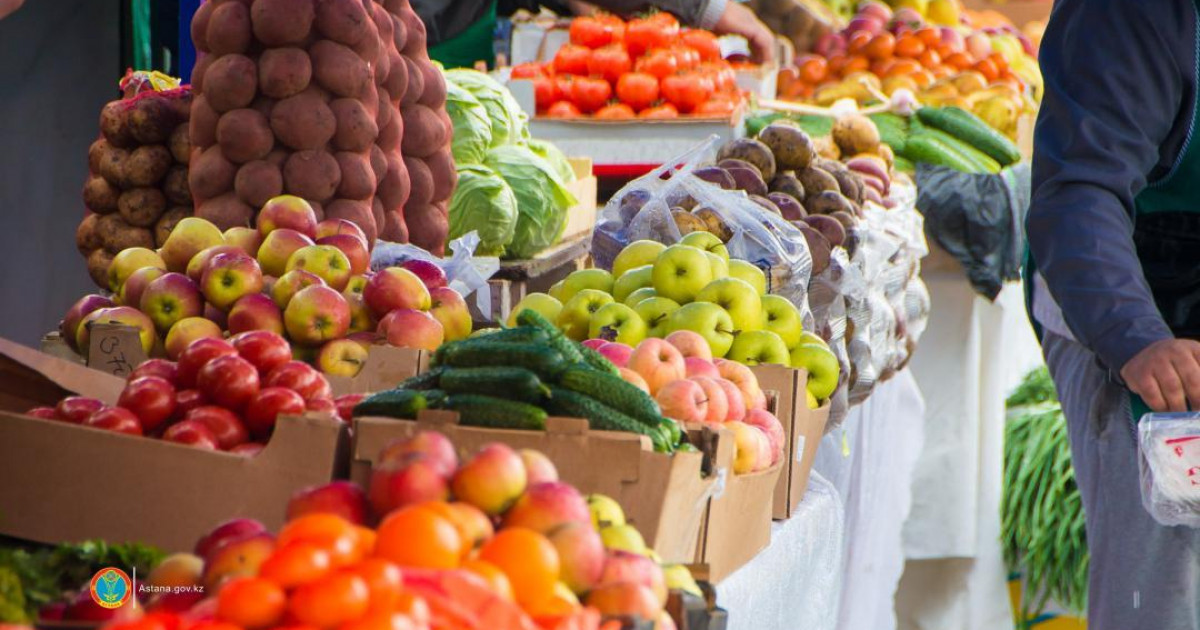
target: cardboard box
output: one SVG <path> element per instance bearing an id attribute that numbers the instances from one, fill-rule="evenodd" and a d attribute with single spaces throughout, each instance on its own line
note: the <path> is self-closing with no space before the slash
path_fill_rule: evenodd
<path id="1" fill-rule="evenodd" d="M 127 325 L 110 323 L 92 323 L 87 358 L 73 350 L 57 331 L 45 334 L 41 342 L 41 352 L 76 363 L 86 365 L 91 368 L 118 377 L 125 378 L 139 365 L 149 359 L 141 345 L 137 329 Z"/>
<path id="2" fill-rule="evenodd" d="M 410 438 L 422 430 L 435 430 L 448 436 L 456 446 L 461 458 L 466 458 L 487 444 L 499 442 L 514 448 L 529 448 L 541 451 L 554 462 L 562 479 L 586 494 L 599 493 L 613 497 L 622 505 L 629 521 L 666 562 L 688 562 L 695 556 L 698 537 L 709 494 L 716 480 L 710 460 L 700 453 L 679 453 L 668 455 L 653 452 L 648 439 L 631 433 L 590 431 L 586 419 L 548 418 L 546 431 L 521 431 L 458 426 L 455 412 L 424 411 L 415 422 L 387 418 L 365 417 L 355 419 L 352 478 L 363 484 L 368 479 L 371 467 L 383 447 L 394 440 Z"/>
<path id="3" fill-rule="evenodd" d="M 829 417 L 829 403 L 816 410 L 808 409 L 806 394 L 807 371 L 778 365 L 759 365 L 750 367 L 758 379 L 761 389 L 777 391 L 776 415 L 783 426 L 785 437 L 784 462 L 786 469 L 779 476 L 774 492 L 773 518 L 780 520 L 789 518 L 803 498 L 819 444 Z"/>
<path id="4" fill-rule="evenodd" d="M 597 205 L 598 185 L 597 179 L 593 172 L 591 158 L 579 158 L 571 157 L 568 161 L 576 176 L 575 181 L 568 183 L 567 188 L 577 199 L 578 203 L 569 209 L 567 217 L 568 223 L 559 242 L 568 241 L 585 234 L 590 235 L 595 225 L 598 211 Z"/>
<path id="5" fill-rule="evenodd" d="M 716 584 L 749 562 L 770 544 L 775 489 L 782 472 L 787 466 L 787 460 L 782 460 L 766 470 L 752 473 L 734 474 L 733 465 L 735 454 L 734 436 L 731 431 L 722 429 L 718 434 L 708 434 L 715 442 L 718 481 L 705 514 L 696 561 L 708 565 L 708 578 Z"/>
<path id="6" fill-rule="evenodd" d="M 257 518 L 273 529 L 283 524 L 287 499 L 298 489 L 333 480 L 344 466 L 349 444 L 345 425 L 328 417 L 295 417 L 280 422 L 273 438 L 259 455 L 251 458 L 21 415 L 34 406 L 53 404 L 72 392 L 114 403 L 123 387 L 123 380 L 0 339 L 0 444 L 4 444 L 4 457 L 0 457 L 0 534 L 47 544 L 101 537 L 111 542 L 141 541 L 169 551 L 187 551 L 217 523 L 236 517 Z"/>
<path id="7" fill-rule="evenodd" d="M 393 388 L 403 381 L 427 370 L 431 352 L 408 348 L 399 348 L 378 343 L 370 348 L 367 359 L 358 375 L 351 377 L 326 375 L 335 397 L 353 393 L 371 393 Z"/>

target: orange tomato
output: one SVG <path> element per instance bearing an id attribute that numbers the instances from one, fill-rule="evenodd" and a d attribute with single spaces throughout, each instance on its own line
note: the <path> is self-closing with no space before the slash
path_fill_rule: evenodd
<path id="1" fill-rule="evenodd" d="M 846 55 L 839 53 L 829 56 L 827 67 L 828 70 L 827 79 L 839 77 L 843 76 L 843 69 L 848 59 Z"/>
<path id="2" fill-rule="evenodd" d="M 337 630 L 417 630 L 426 626 L 419 624 L 409 616 L 389 611 L 376 611 L 367 614 L 361 618 L 344 623 L 338 626 Z"/>
<path id="3" fill-rule="evenodd" d="M 679 113 L 675 106 L 669 103 L 665 103 L 660 105 L 642 110 L 637 117 L 645 119 L 674 119 L 679 117 Z"/>
<path id="4" fill-rule="evenodd" d="M 905 58 L 905 59 L 896 59 L 887 72 L 887 77 L 898 76 L 906 76 L 921 71 L 922 67 L 918 61 Z"/>
<path id="5" fill-rule="evenodd" d="M 929 87 L 935 80 L 933 73 L 926 69 L 922 69 L 915 72 L 910 75 L 919 87 L 922 88 Z"/>
<path id="6" fill-rule="evenodd" d="M 556 549 L 545 537 L 534 531 L 520 527 L 512 527 L 501 531 L 481 548 L 479 558 L 494 565 L 507 576 L 512 586 L 516 601 L 524 608 L 536 605 L 550 596 L 558 579 L 560 568 L 560 562 Z"/>
<path id="7" fill-rule="evenodd" d="M 376 556 L 393 561 L 402 567 L 449 569 L 457 567 L 464 545 L 463 541 L 453 523 L 431 510 L 417 506 L 412 506 L 394 512 L 386 517 L 377 529 Z"/>
<path id="8" fill-rule="evenodd" d="M 861 54 L 870 43 L 873 38 L 871 34 L 865 31 L 857 31 L 850 36 L 847 42 L 847 50 L 850 55 Z"/>
<path id="9" fill-rule="evenodd" d="M 931 49 L 935 50 L 940 57 L 944 59 L 949 56 L 957 52 L 958 52 L 954 47 L 948 44 L 942 44 Z"/>
<path id="10" fill-rule="evenodd" d="M 573 592 L 562 583 L 557 583 L 550 597 L 537 604 L 530 613 L 536 617 L 569 615 L 580 607 L 580 602 Z"/>
<path id="11" fill-rule="evenodd" d="M 893 58 L 886 59 L 878 60 L 872 62 L 869 71 L 879 77 L 885 77 L 892 66 L 897 61 Z"/>
<path id="12" fill-rule="evenodd" d="M 594 115 L 595 119 L 620 120 L 631 119 L 635 117 L 635 112 L 629 105 L 622 103 L 614 103 L 605 106 L 596 111 Z M 464 544 L 462 553 L 465 555 L 473 548 L 470 544 Z M 455 524 L 455 525 L 461 536 L 464 532 Z M 467 537 L 463 537 L 463 541 L 467 541 Z"/>
<path id="13" fill-rule="evenodd" d="M 331 628 L 362 618 L 368 611 L 370 600 L 370 591 L 366 581 L 360 576 L 351 572 L 337 572 L 317 581 L 299 587 L 293 591 L 288 606 L 289 613 L 298 622 L 324 629 Z"/>
<path id="14" fill-rule="evenodd" d="M 967 53 L 957 52 L 945 57 L 943 61 L 947 65 L 959 70 L 967 70 L 973 65 L 974 61 Z"/>
<path id="15" fill-rule="evenodd" d="M 940 29 L 933 27 L 924 27 L 916 31 L 916 36 L 924 43 L 926 47 L 934 47 L 941 45 L 942 41 Z"/>
<path id="16" fill-rule="evenodd" d="M 865 49 L 865 54 L 869 59 L 878 60 L 888 59 L 893 56 L 896 42 L 895 38 L 891 33 L 883 32 L 871 39 Z"/>
<path id="17" fill-rule="evenodd" d="M 918 61 L 927 69 L 935 67 L 941 64 L 941 58 L 935 50 L 928 49 L 918 57 Z"/>
<path id="18" fill-rule="evenodd" d="M 287 597 L 282 587 L 271 580 L 259 577 L 241 577 L 225 584 L 219 592 L 217 606 L 217 617 L 246 629 L 266 628 L 275 625 L 282 617 L 287 604 Z"/>
<path id="19" fill-rule="evenodd" d="M 682 31 L 680 36 L 683 43 L 688 46 L 697 51 L 702 61 L 713 61 L 721 59 L 721 51 L 716 37 L 712 32 L 704 30 L 688 29 Z"/>
<path id="20" fill-rule="evenodd" d="M 483 560 L 472 559 L 463 562 L 462 568 L 481 578 L 499 595 L 510 601 L 515 600 L 512 586 L 506 574 L 494 565 Z"/>
<path id="21" fill-rule="evenodd" d="M 582 114 L 578 107 L 570 101 L 563 100 L 553 103 L 546 111 L 546 116 L 553 118 L 571 118 L 581 116 Z"/>
<path id="22" fill-rule="evenodd" d="M 377 558 L 369 558 L 348 569 L 363 579 L 368 588 L 369 610 L 374 611 L 392 611 L 403 586 L 403 575 L 401 569 L 392 562 Z"/>
<path id="23" fill-rule="evenodd" d="M 999 70 L 993 61 L 990 59 L 984 59 L 976 63 L 973 68 L 978 72 L 984 76 L 989 83 L 998 79 L 1000 75 Z"/>
<path id="24" fill-rule="evenodd" d="M 934 78 L 938 80 L 953 76 L 957 73 L 957 69 L 944 64 L 936 67 L 931 70 Z"/>
<path id="25" fill-rule="evenodd" d="M 829 75 L 829 65 L 826 59 L 817 55 L 806 55 L 798 61 L 800 79 L 805 82 L 812 85 L 818 85 L 826 80 Z"/>
<path id="26" fill-rule="evenodd" d="M 202 620 L 188 626 L 188 630 L 244 630 L 238 626 L 231 623 L 211 620 Z M 316 629 L 308 629 L 312 630 Z"/>
<path id="27" fill-rule="evenodd" d="M 906 34 L 901 36 L 896 42 L 894 49 L 894 54 L 899 57 L 912 58 L 918 57 L 925 52 L 927 47 L 917 36 L 910 34 Z"/>
<path id="28" fill-rule="evenodd" d="M 361 548 L 357 526 L 335 515 L 324 513 L 315 513 L 302 516 L 287 523 L 282 529 L 277 540 L 277 547 L 282 548 L 296 542 L 305 542 L 313 544 L 328 551 L 334 567 L 350 564 L 360 559 Z"/>
<path id="29" fill-rule="evenodd" d="M 693 109 L 691 113 L 696 116 L 709 117 L 724 117 L 732 114 L 736 107 L 736 103 L 728 98 L 719 97 L 717 98 L 712 98 Z"/>
<path id="30" fill-rule="evenodd" d="M 870 66 L 870 62 L 866 57 L 855 55 L 850 57 L 842 69 L 843 76 L 852 74 L 856 72 L 863 72 L 868 70 Z"/>
<path id="31" fill-rule="evenodd" d="M 358 526 L 356 529 L 358 536 L 358 545 L 360 558 L 365 558 L 373 555 L 376 538 L 375 530 L 364 526 Z"/>
<path id="32" fill-rule="evenodd" d="M 286 589 L 310 582 L 325 576 L 332 569 L 332 559 L 329 552 L 313 543 L 305 542 L 297 542 L 276 549 L 260 568 L 259 575 L 276 583 Z"/>
<path id="33" fill-rule="evenodd" d="M 431 611 L 427 602 L 421 597 L 410 591 L 401 591 L 397 596 L 393 606 L 394 612 L 401 613 L 413 619 L 423 628 L 429 627 L 431 616 Z"/>

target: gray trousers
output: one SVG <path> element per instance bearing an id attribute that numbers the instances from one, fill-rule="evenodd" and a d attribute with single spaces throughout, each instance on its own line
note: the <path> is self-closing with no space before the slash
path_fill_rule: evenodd
<path id="1" fill-rule="evenodd" d="M 1136 442 L 1131 423 L 1127 390 L 1111 382 L 1096 361 L 1095 355 L 1078 343 L 1048 332 L 1043 341 L 1043 350 L 1068 423 L 1074 469 L 1084 505 L 1090 556 L 1088 630 L 1200 630 L 1200 529 L 1161 526 L 1142 508 Z"/>

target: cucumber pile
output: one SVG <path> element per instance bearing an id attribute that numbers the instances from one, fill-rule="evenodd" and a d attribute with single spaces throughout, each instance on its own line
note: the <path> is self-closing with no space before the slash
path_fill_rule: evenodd
<path id="1" fill-rule="evenodd" d="M 891 146 L 897 154 L 897 169 L 922 162 L 951 168 L 968 173 L 997 173 L 1003 168 L 1019 162 L 1022 156 L 1014 143 L 972 113 L 957 107 L 926 107 L 919 109 L 914 117 L 906 118 L 890 112 L 870 115 L 880 132 L 881 141 Z"/>
<path id="2" fill-rule="evenodd" d="M 587 418 L 592 429 L 638 433 L 650 437 L 656 451 L 670 453 L 682 447 L 683 433 L 677 421 L 663 417 L 657 403 L 645 392 L 621 378 L 614 365 L 598 353 L 565 337 L 555 326 L 533 310 L 524 310 L 517 316 L 517 327 L 482 333 L 463 340 L 443 344 L 432 356 L 431 369 L 400 384 L 397 388 L 373 394 L 356 406 L 352 415 L 413 419 L 423 409 L 444 409 L 457 411 L 461 425 L 509 429 L 544 430 L 548 415 Z"/>

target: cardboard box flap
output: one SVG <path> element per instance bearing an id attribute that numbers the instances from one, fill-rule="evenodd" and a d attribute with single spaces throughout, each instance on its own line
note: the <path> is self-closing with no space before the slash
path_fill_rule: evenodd
<path id="1" fill-rule="evenodd" d="M 0 337 L 0 407 L 7 410 L 23 413 L 33 406 L 54 404 L 65 395 L 75 394 L 93 397 L 110 404 L 115 403 L 124 387 L 123 379 L 91 369 L 79 364 L 48 355 Z"/>
<path id="2" fill-rule="evenodd" d="M 400 348 L 384 344 L 377 344 L 370 347 L 367 358 L 358 375 L 351 377 L 326 375 L 335 396 L 356 393 L 371 393 L 394 388 L 403 381 L 425 370 L 429 354 L 421 350 L 406 348 Z"/>

